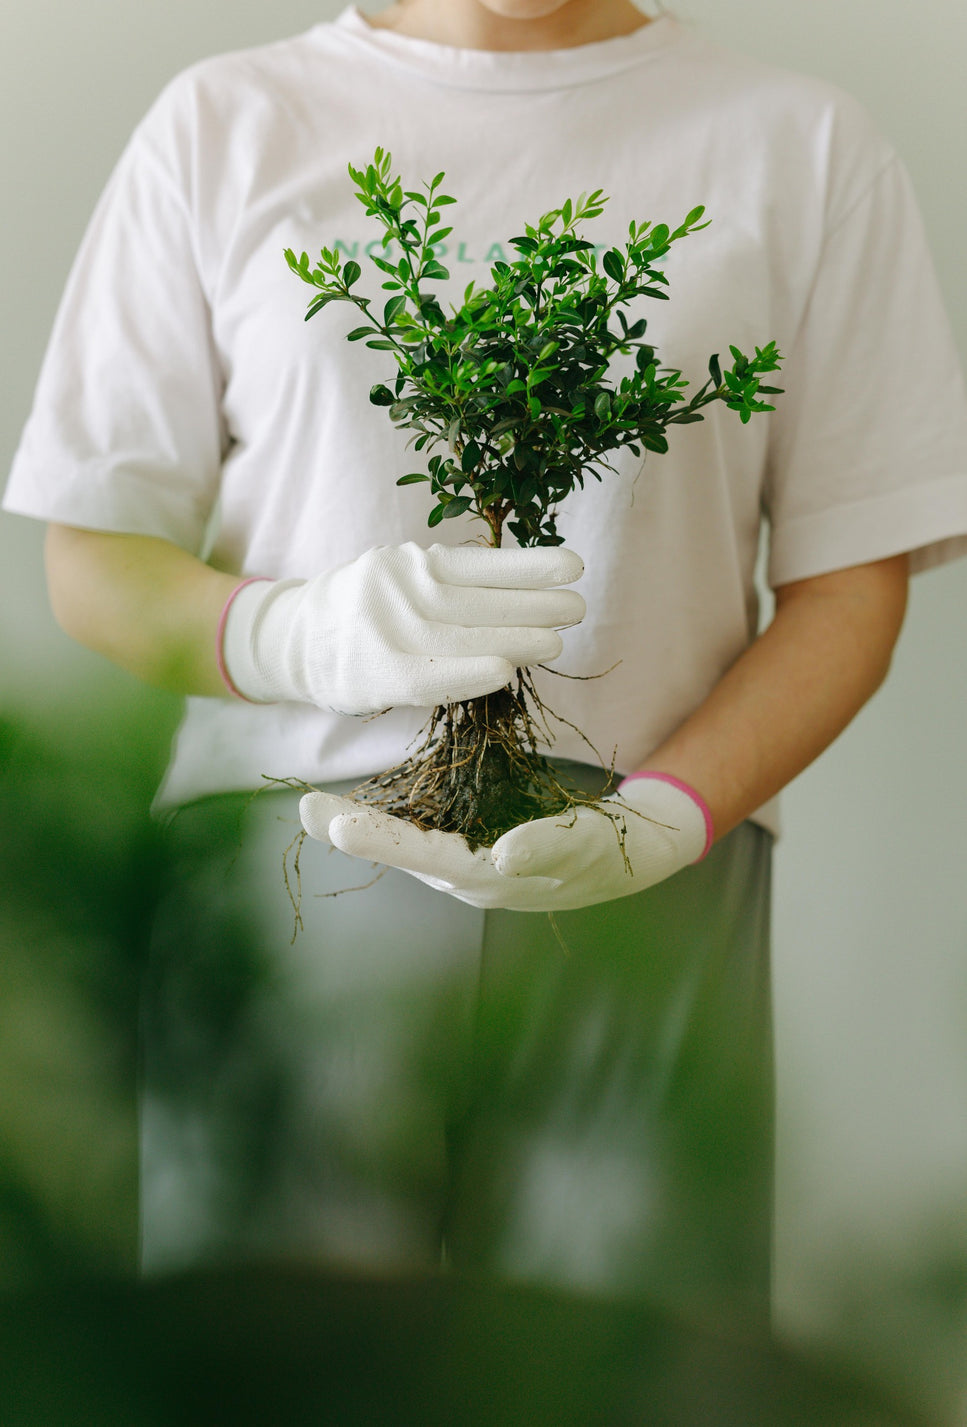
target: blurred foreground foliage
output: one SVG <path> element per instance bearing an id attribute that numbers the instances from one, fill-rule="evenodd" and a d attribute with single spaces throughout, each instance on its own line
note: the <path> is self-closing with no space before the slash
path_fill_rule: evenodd
<path id="1" fill-rule="evenodd" d="M 529 1288 L 438 1278 L 384 1280 L 266 1268 L 181 1274 L 137 1288 L 114 1285 L 72 1285 L 56 1296 L 34 1295 L 0 1307 L 0 1360 L 6 1356 L 3 1427 L 83 1427 L 119 1423 L 127 1427 L 221 1423 L 259 1427 L 508 1427 L 927 1427 L 927 1418 L 899 1409 L 851 1374 L 809 1361 L 786 1347 L 724 1329 L 686 1322 L 652 1308 Z"/>
<path id="2" fill-rule="evenodd" d="M 137 991 L 139 971 L 160 873 L 158 830 L 148 812 L 167 750 L 172 705 L 138 699 L 107 703 L 88 697 L 66 715 L 0 714 L 0 1136 L 0 1286 L 9 1287 L 85 1270 L 131 1272 L 136 1262 L 136 1129 Z"/>
<path id="3" fill-rule="evenodd" d="M 215 934 L 196 898 L 171 907 L 164 840 L 148 809 L 166 758 L 173 719 L 170 701 L 88 701 L 64 722 L 0 714 L 0 1363 L 0 1419 L 6 1427 L 98 1423 L 266 1422 L 528 1424 L 648 1423 L 650 1427 L 766 1427 L 915 1427 L 927 1418 L 892 1407 L 856 1380 L 761 1338 L 687 1322 L 646 1306 L 450 1278 L 385 1281 L 282 1268 L 194 1270 L 140 1285 L 137 1281 L 137 1143 L 138 997 L 152 922 L 164 904 L 173 963 L 167 1090 L 178 1100 L 180 1068 L 197 1084 L 245 1014 L 246 997 L 260 985 L 260 961 L 240 925 L 228 939 Z M 925 1296 L 940 1322 L 909 1312 L 901 1283 L 879 1284 L 864 1333 L 840 1324 L 837 1356 L 865 1365 L 864 1378 L 887 1381 L 888 1336 L 896 1342 L 895 1395 L 933 1404 L 936 1420 L 955 1422 L 953 1370 L 939 1395 L 917 1380 L 938 1345 L 956 1352 L 967 1294 L 961 1269 L 941 1264 Z M 277 1066 L 253 1064 L 249 1107 L 263 1110 L 262 1129 L 273 1132 L 272 1095 L 286 1091 Z M 257 1146 L 240 1138 L 224 1163 L 237 1175 L 236 1211 Z M 862 1311 L 843 1298 L 854 1327 Z"/>

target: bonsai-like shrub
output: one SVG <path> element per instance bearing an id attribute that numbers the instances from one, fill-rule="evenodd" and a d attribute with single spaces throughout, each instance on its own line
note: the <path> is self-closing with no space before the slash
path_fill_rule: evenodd
<path id="1" fill-rule="evenodd" d="M 559 505 L 574 489 L 614 471 L 608 457 L 625 447 L 637 456 L 668 451 L 667 428 L 700 421 L 707 406 L 721 400 L 746 423 L 754 413 L 775 410 L 763 398 L 781 393 L 760 381 L 782 361 L 773 341 L 749 358 L 733 346 L 730 370 L 712 355 L 705 384 L 688 399 L 683 373 L 660 366 L 643 316 L 629 323 L 627 309 L 640 298 L 667 300 L 667 279 L 658 266 L 675 242 L 708 226 L 700 205 L 677 228 L 632 221 L 626 244 L 601 250 L 579 233 L 580 224 L 601 214 L 607 199 L 600 190 L 567 201 L 508 242 L 518 258 L 492 264 L 490 287 L 468 286 L 461 304 L 446 312 L 428 284 L 450 277 L 435 250 L 452 232 L 442 211 L 456 201 L 442 191 L 443 172 L 418 191 L 403 189 L 388 153 L 379 148 L 366 168 L 348 167 L 359 201 L 383 229 L 383 255 L 371 255 L 388 296 L 382 306 L 358 290 L 361 266 L 324 247 L 315 266 L 307 254 L 284 253 L 293 272 L 315 290 L 305 320 L 334 302 L 351 302 L 365 319 L 347 338 L 394 355 L 396 374 L 371 388 L 370 399 L 398 428 L 412 430 L 415 451 L 430 452 L 424 469 L 399 476 L 397 485 L 429 485 L 428 526 L 467 515 L 482 523 L 487 543 L 499 547 L 507 531 L 523 546 L 562 544 L 556 522 Z M 363 784 L 352 796 L 425 826 L 463 834 L 471 845 L 491 844 L 512 826 L 592 800 L 565 785 L 541 750 L 552 745 L 547 716 L 528 671 L 520 669 L 515 683 L 495 693 L 434 710 L 418 750 L 400 766 Z M 612 369 L 619 356 L 628 370 L 616 377 Z"/>

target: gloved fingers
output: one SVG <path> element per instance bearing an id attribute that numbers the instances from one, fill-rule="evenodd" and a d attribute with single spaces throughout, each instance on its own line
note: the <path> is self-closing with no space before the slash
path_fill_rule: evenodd
<path id="1" fill-rule="evenodd" d="M 330 826 L 338 818 L 352 818 L 365 806 L 351 799 L 337 796 L 324 791 L 305 794 L 300 801 L 300 815 L 303 827 L 309 836 L 330 846 L 337 846 L 337 842 L 330 838 Z M 411 874 L 436 890 L 451 891 L 450 885 L 436 876 L 406 868 Z M 400 819 L 392 819 L 394 823 Z"/>
<path id="2" fill-rule="evenodd" d="M 409 821 L 354 802 L 349 809 L 342 809 L 329 825 L 328 834 L 331 843 L 347 854 L 384 864 L 444 883 L 465 882 L 479 877 L 484 858 L 472 853 L 463 838 L 437 831 L 424 831 Z"/>
<path id="3" fill-rule="evenodd" d="M 683 863 L 696 861 L 708 850 L 709 824 L 706 820 L 707 811 L 683 786 L 657 778 L 642 778 L 626 783 L 613 798 L 614 805 L 626 807 L 629 841 L 642 847 L 644 856 L 651 855 L 652 849 L 678 848 Z"/>
<path id="4" fill-rule="evenodd" d="M 508 685 L 515 677 L 518 664 L 496 656 L 457 658 L 446 658 L 430 655 L 412 657 L 408 696 L 404 697 L 406 680 L 398 679 L 395 693 L 384 702 L 427 708 L 446 703 L 459 703 L 489 694 Z"/>
<path id="5" fill-rule="evenodd" d="M 626 878 L 632 877 L 634 887 L 647 887 L 700 854 L 705 829 L 697 809 L 692 820 L 695 825 L 687 839 L 683 839 L 681 815 L 685 798 L 671 790 L 680 801 L 673 804 L 659 795 L 658 806 L 645 812 L 641 807 L 614 797 L 603 799 L 601 808 L 581 807 L 554 817 L 536 820 L 513 829 L 495 844 L 492 854 L 495 866 L 507 877 L 550 876 L 569 883 L 579 881 L 584 885 L 616 879 L 615 888 L 629 890 Z"/>
<path id="6" fill-rule="evenodd" d="M 327 843 L 350 855 L 399 867 L 434 883 L 442 885 L 441 873 L 451 868 L 456 858 L 459 864 L 474 857 L 463 841 L 442 833 L 423 831 L 410 822 L 351 799 L 320 791 L 306 794 L 300 801 L 300 816 L 304 829 L 312 838 Z"/>
<path id="7" fill-rule="evenodd" d="M 329 827 L 334 818 L 352 811 L 359 806 L 352 800 L 323 791 L 316 791 L 304 795 L 300 801 L 300 817 L 306 833 L 315 840 L 331 844 L 329 833 Z"/>
<path id="8" fill-rule="evenodd" d="M 544 547 L 528 548 L 508 547 L 496 549 L 480 545 L 446 546 L 434 543 L 426 552 L 428 567 L 435 578 L 444 584 L 477 586 L 487 588 L 537 589 L 569 584 L 580 578 L 584 570 L 584 562 L 575 552 L 564 547 Z"/>
<path id="9" fill-rule="evenodd" d="M 428 582 L 426 590 L 419 593 L 418 602 L 419 612 L 426 620 L 466 627 L 537 627 L 550 629 L 570 627 L 581 622 L 586 612 L 585 602 L 576 591 L 564 589 L 502 589 Z"/>
<path id="10" fill-rule="evenodd" d="M 542 877 L 564 881 L 587 870 L 603 853 L 607 855 L 613 843 L 616 857 L 621 856 L 617 830 L 606 815 L 590 808 L 574 808 L 555 815 L 520 825 L 502 836 L 492 848 L 492 859 L 500 874 L 511 879 Z"/>
<path id="11" fill-rule="evenodd" d="M 409 652 L 424 657 L 451 659 L 458 662 L 474 659 L 503 659 L 513 668 L 549 661 L 558 657 L 563 649 L 563 642 L 556 630 L 525 627 L 490 628 L 486 627 L 466 627 L 433 623 L 414 630 L 408 640 Z"/>
<path id="12" fill-rule="evenodd" d="M 306 795 L 299 806 L 304 827 L 309 835 L 355 857 L 399 869 L 438 890 L 479 908 L 497 908 L 541 912 L 575 904 L 567 898 L 568 888 L 552 876 L 505 876 L 497 869 L 487 848 L 472 853 L 462 836 L 419 829 L 413 824 L 352 800 L 321 792 Z"/>
<path id="13" fill-rule="evenodd" d="M 521 910 L 547 910 L 554 906 L 558 883 L 544 878 L 532 878 L 516 881 L 503 877 L 494 867 L 488 848 L 471 852 L 464 839 L 458 835 L 419 829 L 412 824 L 358 804 L 353 812 L 339 815 L 331 823 L 329 833 L 332 844 L 347 854 L 391 866 L 415 876 L 429 885 L 477 908 L 505 908 Z"/>

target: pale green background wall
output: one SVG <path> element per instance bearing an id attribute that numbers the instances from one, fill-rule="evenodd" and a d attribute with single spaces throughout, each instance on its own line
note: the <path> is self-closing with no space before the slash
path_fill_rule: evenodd
<path id="1" fill-rule="evenodd" d="M 967 594 L 967 562 L 917 581 L 909 620 L 889 683 L 838 744 L 790 790 L 786 806 L 787 832 L 778 855 L 776 949 L 781 1109 L 779 1297 L 787 1321 L 832 1331 L 844 1311 L 858 1335 L 865 1333 L 854 1297 L 900 1268 L 926 1266 L 937 1242 L 967 1258 L 967 774 L 961 739 L 967 717 L 967 662 L 963 634 Z M 172 72 L 200 56 L 293 32 L 338 12 L 339 0 L 85 0 L 7 0 L 0 91 L 3 175 L 0 466 L 6 469 L 23 419 L 62 282 L 89 211 L 131 127 Z M 678 0 L 676 13 L 762 58 L 829 77 L 860 96 L 904 154 L 918 189 L 962 353 L 967 354 L 967 288 L 961 237 L 967 213 L 967 102 L 963 80 L 967 16 L 962 0 L 802 0 Z M 51 706 L 104 677 L 100 662 L 67 644 L 46 616 L 38 533 L 30 522 L 0 516 L 0 704 Z M 910 1312 L 932 1313 L 911 1288 Z"/>

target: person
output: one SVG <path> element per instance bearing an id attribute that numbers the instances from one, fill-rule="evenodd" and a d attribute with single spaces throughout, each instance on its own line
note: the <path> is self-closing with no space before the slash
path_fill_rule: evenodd
<path id="1" fill-rule="evenodd" d="M 828 84 L 751 62 L 664 13 L 649 18 L 628 0 L 403 0 L 370 17 L 351 7 L 293 39 L 198 64 L 172 81 L 137 129 L 100 202 L 67 287 L 6 495 L 6 508 L 46 520 L 50 597 L 65 630 L 138 676 L 189 696 L 159 801 L 174 850 L 177 884 L 155 930 L 151 994 L 158 1007 L 196 953 L 173 909 L 215 907 L 228 940 L 244 925 L 269 968 L 259 996 L 221 1037 L 189 1114 L 179 1117 L 160 1073 L 163 1016 L 148 1014 L 143 1112 L 143 1262 L 148 1269 L 214 1256 L 282 1255 L 386 1271 L 439 1267 L 756 1316 L 768 1313 L 773 1127 L 769 969 L 769 876 L 778 792 L 835 738 L 885 679 L 904 615 L 908 575 L 967 552 L 967 400 L 909 180 L 901 161 L 857 103 Z M 345 341 L 351 317 L 302 322 L 304 301 L 281 253 L 325 244 L 365 262 L 378 243 L 346 175 L 383 145 L 411 189 L 443 170 L 457 204 L 440 297 L 455 301 L 537 214 L 597 188 L 610 200 L 587 232 L 595 243 L 619 242 L 632 219 L 675 222 L 701 202 L 713 223 L 667 257 L 670 302 L 646 314 L 663 362 L 700 381 L 709 352 L 777 341 L 786 361 L 776 413 L 743 426 L 721 407 L 644 463 L 625 452 L 605 479 L 569 496 L 558 514 L 565 549 L 486 549 L 456 520 L 431 540 L 417 492 L 397 489 L 405 439 L 367 400 L 387 356 Z M 346 800 L 356 782 L 396 763 L 436 702 L 490 692 L 521 663 L 539 665 L 538 688 L 561 718 L 553 753 L 584 788 L 605 786 L 579 734 L 613 758 L 632 817 L 627 866 L 600 813 L 532 822 L 476 853 L 453 835 L 424 832 Z M 258 1036 L 283 1068 L 259 1153 L 259 1192 L 231 1198 L 217 1151 L 226 1114 L 255 1115 L 244 1074 Z M 299 833 L 301 807 L 302 932 L 296 939 L 279 856 Z M 754 569 L 763 529 L 776 614 L 760 633 Z"/>

